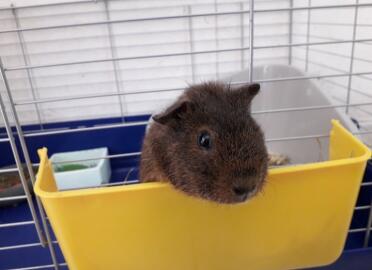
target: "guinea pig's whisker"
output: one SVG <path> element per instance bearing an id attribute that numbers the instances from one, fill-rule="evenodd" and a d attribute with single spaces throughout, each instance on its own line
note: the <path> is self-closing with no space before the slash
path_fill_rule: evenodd
<path id="1" fill-rule="evenodd" d="M 129 177 L 135 168 L 133 166 L 132 169 L 131 167 L 129 171 L 128 171 L 123 183 L 124 184 L 126 184 L 129 178 Z"/>
<path id="2" fill-rule="evenodd" d="M 260 195 L 265 196 L 266 192 L 265 194 L 265 189 L 261 188 L 258 193 L 258 194 L 262 194 Z"/>

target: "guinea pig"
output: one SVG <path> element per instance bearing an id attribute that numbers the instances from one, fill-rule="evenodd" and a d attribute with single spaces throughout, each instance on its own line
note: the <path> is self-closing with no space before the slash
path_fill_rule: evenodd
<path id="1" fill-rule="evenodd" d="M 161 113 L 152 116 L 153 121 L 145 136 L 142 149 L 140 168 L 140 182 L 159 181 L 170 182 L 175 188 L 189 195 L 221 203 L 241 203 L 257 194 L 263 188 L 268 169 L 268 154 L 265 144 L 264 135 L 259 126 L 251 116 L 250 109 L 252 100 L 260 90 L 260 84 L 254 84 L 233 88 L 228 84 L 211 82 L 191 86 L 170 106 Z"/>

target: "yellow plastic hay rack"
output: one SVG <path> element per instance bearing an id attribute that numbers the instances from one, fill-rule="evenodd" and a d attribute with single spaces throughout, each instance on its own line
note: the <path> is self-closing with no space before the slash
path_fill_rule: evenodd
<path id="1" fill-rule="evenodd" d="M 149 183 L 135 185 L 64 191 L 57 191 L 51 164 L 48 158 L 46 149 L 39 150 L 40 166 L 35 187 L 35 191 L 42 201 L 70 270 L 195 270 L 267 270 L 304 268 L 328 264 L 337 259 L 343 248 L 366 163 L 371 154 L 370 150 L 337 122 L 333 121 L 333 128 L 330 135 L 329 161 L 270 170 L 267 185 L 263 193 L 247 203 L 238 205 L 220 205 L 186 196 L 164 183 Z"/>

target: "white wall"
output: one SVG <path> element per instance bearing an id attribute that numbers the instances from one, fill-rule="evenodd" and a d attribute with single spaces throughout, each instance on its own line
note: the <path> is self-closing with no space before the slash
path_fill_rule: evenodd
<path id="1" fill-rule="evenodd" d="M 315 10 L 311 10 L 310 15 L 309 42 L 323 42 L 339 40 L 353 40 L 353 28 L 355 12 L 355 7 L 352 8 L 346 8 Z M 309 61 L 308 72 L 312 74 L 317 74 L 324 75 L 329 74 L 350 73 L 352 43 L 339 44 L 310 46 L 308 57 Z M 321 79 L 322 90 L 331 92 L 335 99 L 335 104 L 346 104 L 349 81 L 351 78 L 351 87 L 350 102 L 351 104 L 372 102 L 372 75 L 363 75 L 359 76 L 348 76 L 342 77 Z M 354 50 L 353 67 L 352 72 L 372 72 L 372 42 L 359 42 L 355 44 Z M 372 7 L 359 7 L 357 16 L 356 39 L 372 39 Z M 297 43 L 306 42 L 308 11 L 294 12 L 294 23 L 293 42 Z M 364 130 L 372 130 L 372 106 L 350 107 L 350 115 L 358 120 L 362 126 Z M 306 46 L 293 48 L 294 65 L 302 69 L 306 69 Z M 328 5 L 355 4 L 355 0 L 331 0 L 326 1 L 312 0 L 311 6 Z M 300 0 L 295 2 L 295 6 L 305 6 L 309 5 L 309 0 Z M 363 136 L 366 141 L 372 142 L 371 136 Z M 371 1 L 361 0 L 358 3 L 371 3 Z"/>
<path id="2" fill-rule="evenodd" d="M 31 65 L 38 65 L 99 59 L 114 57 L 127 57 L 168 54 L 195 51 L 234 49 L 249 46 L 249 15 L 245 14 L 237 15 L 213 16 L 166 20 L 158 20 L 111 24 L 113 52 L 110 48 L 109 30 L 107 25 L 101 25 L 23 32 L 27 54 L 27 62 Z M 248 50 L 231 52 L 190 55 L 121 61 L 36 69 L 30 70 L 36 98 L 40 99 L 103 93 L 147 91 L 178 88 L 182 88 L 193 81 L 193 71 L 195 82 L 217 78 L 246 67 L 248 60 Z M 201 1 L 108 1 L 109 20 L 170 16 L 193 14 L 246 10 L 250 9 L 248 1 L 240 2 L 236 0 L 222 1 L 205 0 Z M 108 20 L 103 1 L 91 3 L 35 8 L 17 9 L 21 27 L 34 27 Z M 39 105 L 43 122 L 60 121 L 89 118 L 119 116 L 121 112 L 118 96 L 53 103 L 46 103 Z M 288 12 L 271 14 L 258 14 L 256 18 L 255 45 L 288 43 Z M 157 108 L 167 99 L 173 99 L 180 91 L 164 93 L 153 93 L 122 96 L 121 101 L 123 114 L 136 114 L 150 112 Z M 22 66 L 25 64 L 16 33 L 1 34 L 0 45 L 1 55 L 6 67 Z M 33 100 L 26 71 L 8 72 L 11 89 L 17 101 Z M 287 63 L 288 48 L 256 51 L 255 64 L 272 63 Z M 37 123 L 36 106 L 17 106 L 23 123 Z M 11 11 L 0 11 L 0 29 L 11 29 L 16 27 L 14 17 Z M 288 7 L 288 1 L 272 1 L 265 0 L 256 2 L 256 8 L 273 7 Z M 115 84 L 115 68 L 117 69 L 116 76 L 119 83 Z"/>
<path id="3" fill-rule="evenodd" d="M 181 91 L 151 93 L 152 90 L 181 89 L 189 83 L 219 78 L 247 67 L 249 56 L 249 50 L 232 52 L 201 54 L 128 60 L 32 69 L 29 74 L 25 71 L 13 71 L 7 73 L 13 94 L 17 102 L 38 99 L 57 98 L 120 92 L 132 93 L 148 91 L 147 94 L 134 94 L 122 96 L 38 104 L 42 122 L 49 122 L 117 116 L 152 112 L 177 96 Z M 111 44 L 108 24 L 22 32 L 26 54 L 26 63 L 22 53 L 18 33 L 0 34 L 0 54 L 6 67 L 49 64 L 121 57 L 132 57 L 212 50 L 237 49 L 249 46 L 249 14 L 231 15 L 162 20 L 143 21 L 111 24 Z M 128 1 L 110 0 L 105 13 L 105 1 L 96 1 L 67 5 L 55 5 L 33 8 L 21 8 L 16 10 L 20 27 L 25 28 L 112 20 L 185 15 L 192 14 L 249 10 L 249 1 L 230 0 Z M 309 42 L 318 42 L 352 39 L 355 8 L 312 10 L 310 15 Z M 308 74 L 322 74 L 346 73 L 350 71 L 351 43 L 308 47 Z M 289 44 L 290 12 L 255 13 L 255 45 Z M 371 75 L 352 76 L 350 103 L 372 102 Z M 254 50 L 254 64 L 288 64 L 289 48 Z M 371 42 L 355 43 L 353 72 L 372 71 Z M 332 92 L 336 103 L 345 104 L 349 78 L 345 77 L 321 79 L 322 90 Z M 357 22 L 356 39 L 372 38 L 372 7 L 360 7 Z M 307 42 L 307 27 L 308 11 L 293 11 L 293 43 Z M 350 108 L 350 114 L 358 119 L 366 129 L 372 129 L 371 106 Z M 38 123 L 38 118 L 35 105 L 16 106 L 23 124 Z M 307 46 L 293 47 L 293 65 L 305 71 Z M 0 30 L 16 28 L 15 17 L 11 10 L 0 10 Z M 255 0 L 255 9 L 289 7 L 290 0 Z M 10 0 L 1 2 L 1 6 L 8 7 L 12 3 L 16 6 L 55 3 L 59 0 L 41 0 L 32 2 L 24 0 Z M 355 4 L 357 0 L 312 0 L 312 6 L 348 4 Z M 309 6 L 309 0 L 293 0 L 294 7 Z M 28 75 L 32 77 L 34 92 L 33 98 Z M 371 0 L 359 0 L 360 3 L 371 3 Z"/>

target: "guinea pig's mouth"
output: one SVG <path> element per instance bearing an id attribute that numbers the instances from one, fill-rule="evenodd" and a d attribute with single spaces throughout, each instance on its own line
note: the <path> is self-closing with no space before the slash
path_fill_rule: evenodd
<path id="1" fill-rule="evenodd" d="M 189 186 L 185 185 L 178 186 L 174 185 L 175 188 L 181 191 L 190 196 L 195 197 L 206 200 L 215 202 L 221 204 L 238 204 L 243 203 L 251 199 L 257 195 L 262 189 L 264 185 L 265 181 L 263 181 L 255 185 L 253 189 L 252 188 L 248 189 L 240 187 L 236 187 L 217 186 L 206 189 L 205 187 L 197 189 L 189 189 Z"/>
<path id="2" fill-rule="evenodd" d="M 222 195 L 218 195 L 214 193 L 208 194 L 203 194 L 201 197 L 208 200 L 216 202 L 222 204 L 240 204 L 246 202 L 256 196 L 259 192 L 259 187 L 257 186 L 256 188 L 248 192 L 242 192 L 237 194 L 234 192 Z"/>

